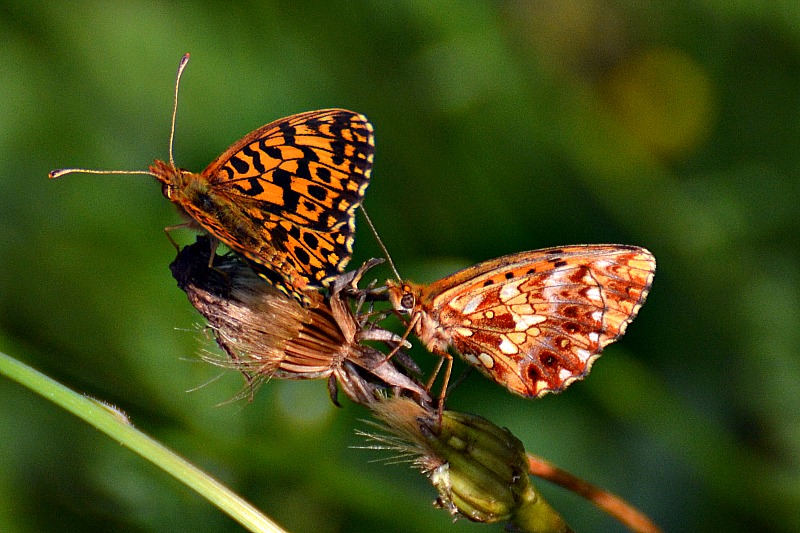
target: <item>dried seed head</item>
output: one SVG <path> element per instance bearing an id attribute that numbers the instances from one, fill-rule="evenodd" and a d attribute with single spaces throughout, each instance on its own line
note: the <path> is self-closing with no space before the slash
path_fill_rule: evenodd
<path id="1" fill-rule="evenodd" d="M 368 404 L 375 401 L 376 394 L 391 388 L 408 391 L 420 397 L 428 398 L 424 389 L 389 362 L 384 364 L 385 356 L 376 349 L 359 344 L 360 338 L 380 338 L 391 343 L 397 337 L 367 322 L 368 330 L 363 329 L 337 291 L 328 300 L 316 291 L 308 291 L 308 304 L 304 307 L 297 300 L 286 295 L 254 273 L 249 266 L 232 254 L 214 257 L 213 267 L 209 267 L 212 247 L 206 237 L 198 237 L 197 243 L 183 248 L 170 266 L 173 276 L 192 304 L 207 320 L 217 343 L 231 358 L 221 364 L 239 369 L 254 387 L 270 378 L 289 379 L 315 379 L 328 378 L 334 402 L 337 383 L 354 402 Z"/>

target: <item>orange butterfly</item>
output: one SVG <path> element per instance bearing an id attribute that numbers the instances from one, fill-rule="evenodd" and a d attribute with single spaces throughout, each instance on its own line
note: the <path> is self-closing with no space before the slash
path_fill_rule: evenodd
<path id="1" fill-rule="evenodd" d="M 149 174 L 161 182 L 163 192 L 189 220 L 188 224 L 172 227 L 167 230 L 187 225 L 203 230 L 249 260 L 258 272 L 285 292 L 306 303 L 305 289 L 323 286 L 343 271 L 351 256 L 355 229 L 355 212 L 362 203 L 372 166 L 374 149 L 373 128 L 363 115 L 339 108 L 302 113 L 278 120 L 257 129 L 235 143 L 199 174 L 178 168 L 173 161 L 171 134 L 169 163 L 158 160 L 145 171 L 93 171 L 70 169 L 51 171 L 50 177 L 55 178 L 71 172 L 127 174 Z M 187 53 L 180 63 L 176 84 L 172 126 L 174 134 L 178 84 L 189 57 Z"/>
<path id="2" fill-rule="evenodd" d="M 548 392 L 559 392 L 576 380 L 584 377 L 604 347 L 622 336 L 644 302 L 652 283 L 656 267 L 654 255 L 643 248 L 621 245 L 579 245 L 518 253 L 487 261 L 460 271 L 426 286 L 405 282 L 387 282 L 389 298 L 396 311 L 410 315 L 409 326 L 429 350 L 448 360 L 444 383 L 447 387 L 453 360 L 447 352 L 451 345 L 468 362 L 513 392 L 528 397 L 538 397 Z"/>

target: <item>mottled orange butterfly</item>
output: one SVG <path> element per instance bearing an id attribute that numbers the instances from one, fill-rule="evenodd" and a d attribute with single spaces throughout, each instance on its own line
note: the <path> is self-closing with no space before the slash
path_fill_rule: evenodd
<path id="1" fill-rule="evenodd" d="M 538 397 L 548 392 L 557 392 L 586 375 L 604 347 L 622 336 L 644 302 L 652 283 L 656 266 L 654 256 L 644 248 L 622 245 L 578 245 L 518 253 L 487 261 L 460 271 L 426 286 L 405 282 L 387 282 L 390 301 L 396 311 L 410 315 L 409 325 L 427 348 L 449 362 L 444 376 L 446 386 L 453 361 L 447 350 L 452 346 L 468 362 L 513 392 L 528 397 Z"/>
<path id="2" fill-rule="evenodd" d="M 306 288 L 322 287 L 343 270 L 351 256 L 355 229 L 355 212 L 362 203 L 372 166 L 374 149 L 373 128 L 363 115 L 340 109 L 331 109 L 302 113 L 281 119 L 257 129 L 235 143 L 198 175 L 175 166 L 172 152 L 179 80 L 189 58 L 187 53 L 181 60 L 177 76 L 170 142 L 169 163 L 158 160 L 145 171 L 99 171 L 79 169 L 54 170 L 50 174 L 51 179 L 73 172 L 101 174 L 149 174 L 162 183 L 162 191 L 189 220 L 188 224 L 172 227 L 190 226 L 203 230 L 249 260 L 258 272 L 285 292 L 307 303 Z"/>

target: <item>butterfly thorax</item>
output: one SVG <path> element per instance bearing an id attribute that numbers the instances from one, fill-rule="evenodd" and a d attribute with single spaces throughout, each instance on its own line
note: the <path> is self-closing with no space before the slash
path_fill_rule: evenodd
<path id="1" fill-rule="evenodd" d="M 440 322 L 435 319 L 427 312 L 419 306 L 413 316 L 417 317 L 415 324 L 415 333 L 422 343 L 431 351 L 438 353 L 446 353 L 453 342 L 452 336 L 447 328 L 443 327 Z"/>
<path id="2" fill-rule="evenodd" d="M 242 253 L 250 259 L 268 261 L 272 259 L 271 255 L 261 252 L 260 245 L 263 240 L 249 217 L 243 216 L 242 209 L 223 194 L 204 175 L 177 168 L 157 159 L 150 167 L 151 172 L 162 184 L 162 192 L 179 210 L 192 225 L 203 229 L 236 251 Z"/>

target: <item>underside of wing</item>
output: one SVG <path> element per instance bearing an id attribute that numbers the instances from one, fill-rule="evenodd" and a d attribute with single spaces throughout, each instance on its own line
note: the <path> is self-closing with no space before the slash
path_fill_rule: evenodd
<path id="1" fill-rule="evenodd" d="M 457 273 L 452 277 L 461 283 L 452 285 L 433 298 L 433 308 L 438 312 L 439 322 L 450 334 L 454 346 L 467 360 L 516 393 L 536 397 L 548 392 L 562 390 L 573 381 L 586 375 L 603 348 L 620 337 L 643 303 L 651 286 L 655 268 L 655 259 L 646 249 L 631 246 L 593 245 L 556 248 L 506 256 Z"/>

